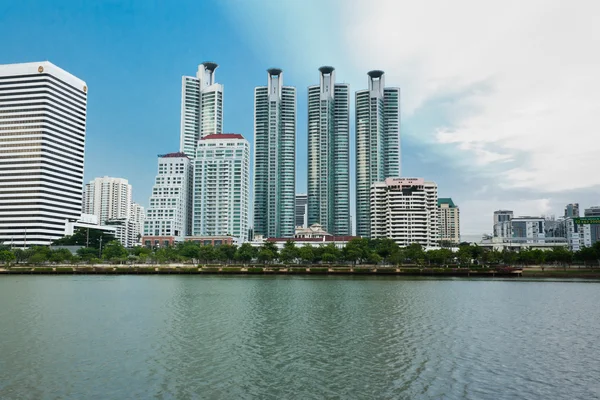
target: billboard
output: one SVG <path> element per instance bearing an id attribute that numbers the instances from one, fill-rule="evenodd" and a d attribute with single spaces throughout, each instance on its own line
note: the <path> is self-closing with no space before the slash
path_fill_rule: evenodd
<path id="1" fill-rule="evenodd" d="M 600 216 L 597 216 L 593 217 L 579 217 L 573 218 L 574 223 L 578 225 L 596 224 L 600 224 Z"/>

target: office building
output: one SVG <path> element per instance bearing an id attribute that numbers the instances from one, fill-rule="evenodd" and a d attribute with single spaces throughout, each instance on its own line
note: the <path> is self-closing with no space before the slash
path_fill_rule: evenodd
<path id="1" fill-rule="evenodd" d="M 156 177 L 145 218 L 143 243 L 150 242 L 154 243 L 154 238 L 161 243 L 172 243 L 176 241 L 182 241 L 190 232 L 192 206 L 191 202 L 192 174 L 190 159 L 182 152 L 162 155 L 158 156 L 158 173 Z"/>
<path id="2" fill-rule="evenodd" d="M 295 228 L 307 228 L 308 226 L 307 220 L 308 214 L 308 194 L 296 194 L 296 203 L 295 208 L 296 212 L 295 217 Z"/>
<path id="3" fill-rule="evenodd" d="M 334 235 L 349 235 L 351 231 L 350 219 L 349 150 L 350 125 L 349 121 L 350 93 L 348 84 L 340 84 L 335 82 L 335 71 L 333 67 L 325 66 L 320 68 L 320 85 L 309 86 L 308 91 L 308 225 L 319 224 Z"/>
<path id="4" fill-rule="evenodd" d="M 600 241 L 600 224 L 590 224 L 591 242 L 593 244 Z M 596 206 L 593 206 L 584 210 L 584 217 L 595 217 L 600 218 L 600 207 Z"/>
<path id="5" fill-rule="evenodd" d="M 196 148 L 200 138 L 209 135 L 222 133 L 223 119 L 223 86 L 215 82 L 215 71 L 218 65 L 211 62 L 206 62 L 198 65 L 198 70 L 195 77 L 187 76 L 182 77 L 181 123 L 180 130 L 180 152 L 184 153 L 191 158 L 195 157 Z"/>
<path id="6" fill-rule="evenodd" d="M 438 198 L 438 206 L 439 214 L 438 218 L 440 225 L 440 241 L 443 241 L 455 244 L 460 244 L 460 214 L 458 206 L 455 205 L 451 198 Z"/>
<path id="7" fill-rule="evenodd" d="M 194 161 L 193 230 L 193 236 L 234 236 L 240 243 L 246 240 L 249 223 L 249 189 L 250 149 L 248 141 L 239 134 L 217 134 L 206 136 L 200 139 Z"/>
<path id="8" fill-rule="evenodd" d="M 568 217 L 564 219 L 566 233 L 566 237 L 569 249 L 574 252 L 580 250 L 584 247 L 591 247 L 593 243 L 592 240 L 592 225 L 588 224 L 579 224 L 577 220 L 577 216 L 572 217 Z"/>
<path id="9" fill-rule="evenodd" d="M 255 141 L 254 168 L 254 234 L 266 237 L 277 237 L 282 238 L 293 237 L 295 226 L 295 148 L 296 126 L 296 88 L 283 85 L 283 72 L 279 69 L 273 68 L 268 70 L 268 85 L 255 88 L 254 121 L 254 137 Z"/>
<path id="10" fill-rule="evenodd" d="M 79 220 L 81 216 L 86 126 L 87 87 L 85 82 L 49 62 L 43 62 L 0 65 L 0 176 L 0 243 L 9 244 L 16 247 L 28 247 L 34 245 L 46 245 L 63 236 L 66 222 Z"/>
<path id="11" fill-rule="evenodd" d="M 388 238 L 393 240 L 400 246 L 407 246 L 413 243 L 417 243 L 427 247 L 439 246 L 439 233 L 437 183 L 426 181 L 422 178 L 387 178 L 382 182 L 375 182 L 371 188 L 371 201 L 370 216 L 371 238 Z"/>
<path id="12" fill-rule="evenodd" d="M 94 179 L 86 184 L 84 192 L 82 212 L 86 214 L 91 214 L 96 216 L 100 225 L 105 224 L 107 220 L 114 219 L 129 218 L 131 214 L 132 194 L 132 188 L 127 179 L 110 177 L 105 176 Z"/>
<path id="13" fill-rule="evenodd" d="M 133 202 L 131 206 L 130 218 L 133 224 L 133 229 L 132 234 L 134 245 L 141 245 L 141 238 L 143 234 L 144 226 L 145 214 L 145 210 L 143 206 L 137 203 Z"/>
<path id="14" fill-rule="evenodd" d="M 355 122 L 356 134 L 356 235 L 364 237 L 369 237 L 371 233 L 370 222 L 370 193 L 372 184 L 376 182 L 383 182 L 386 178 L 400 176 L 400 88 L 385 88 L 384 72 L 375 70 L 368 73 L 368 89 L 356 92 L 356 118 Z"/>
<path id="15" fill-rule="evenodd" d="M 505 239 L 513 243 L 534 244 L 546 243 L 546 220 L 542 217 L 535 217 L 527 216 L 513 217 L 512 211 L 501 211 L 502 214 L 494 215 L 494 220 L 499 222 L 494 224 L 494 237 Z"/>

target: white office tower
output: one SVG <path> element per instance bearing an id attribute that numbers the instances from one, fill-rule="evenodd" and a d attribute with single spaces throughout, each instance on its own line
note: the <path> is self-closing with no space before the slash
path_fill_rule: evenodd
<path id="1" fill-rule="evenodd" d="M 371 216 L 370 220 L 371 238 L 388 238 L 393 240 L 400 246 L 407 246 L 413 243 L 417 243 L 427 247 L 437 246 L 439 241 L 439 233 L 437 184 L 433 182 L 428 182 L 421 178 L 388 178 L 381 182 L 374 183 L 371 188 Z"/>
<path id="2" fill-rule="evenodd" d="M 47 245 L 64 235 L 66 221 L 78 221 L 81 217 L 86 123 L 87 89 L 85 82 L 49 62 L 0 65 L 0 179 L 0 243 L 21 247 L 36 245 Z"/>
<path id="3" fill-rule="evenodd" d="M 104 225 L 108 220 L 113 219 L 130 218 L 132 198 L 132 188 L 127 179 L 110 177 L 105 176 L 96 178 L 85 185 L 83 205 L 82 211 L 86 214 L 96 215 L 100 225 Z"/>
<path id="4" fill-rule="evenodd" d="M 325 66 L 320 68 L 320 84 L 308 87 L 308 226 L 315 224 L 321 224 L 325 230 L 333 235 L 349 236 L 351 232 L 350 217 L 350 187 L 349 134 L 350 130 L 349 115 L 350 100 L 349 85 L 335 83 L 335 71 L 333 67 Z"/>
<path id="5" fill-rule="evenodd" d="M 131 203 L 130 220 L 132 221 L 133 227 L 132 236 L 134 245 L 141 245 L 141 237 L 143 233 L 144 224 L 145 216 L 145 210 L 143 206 L 137 203 Z"/>
<path id="6" fill-rule="evenodd" d="M 268 85 L 255 88 L 254 129 L 255 148 L 254 173 L 254 234 L 269 238 L 292 238 L 295 233 L 295 147 L 296 125 L 296 88 L 283 85 L 283 72 L 279 69 L 273 68 L 268 70 Z"/>
<path id="7" fill-rule="evenodd" d="M 223 115 L 223 86 L 215 82 L 215 71 L 218 65 L 211 62 L 206 62 L 198 65 L 198 70 L 195 77 L 187 76 L 182 77 L 181 125 L 180 130 L 180 152 L 185 153 L 189 158 L 194 158 L 199 139 L 205 136 L 222 133 Z"/>
<path id="8" fill-rule="evenodd" d="M 564 221 L 567 241 L 569 249 L 572 251 L 578 251 L 585 247 L 591 247 L 593 243 L 592 240 L 592 230 L 590 224 L 581 224 L 578 217 L 579 213 L 578 212 L 570 214 L 575 216 L 567 217 Z"/>
<path id="9" fill-rule="evenodd" d="M 203 137 L 199 143 L 194 164 L 194 195 L 193 218 L 193 234 L 204 236 L 232 236 L 240 242 L 246 241 L 249 223 L 249 190 L 250 147 L 248 141 L 239 134 L 217 134 Z"/>
<path id="10" fill-rule="evenodd" d="M 386 178 L 401 176 L 400 171 L 400 88 L 385 88 L 384 72 L 376 70 L 368 72 L 369 80 L 368 89 L 356 92 L 356 121 L 356 232 L 358 236 L 369 237 L 371 231 L 369 203 L 371 185 L 376 182 L 383 182 Z"/>
<path id="11" fill-rule="evenodd" d="M 160 155 L 158 159 L 158 173 L 156 177 L 144 223 L 144 236 L 165 237 L 173 237 L 180 242 L 190 232 L 191 212 L 192 208 L 191 201 L 192 175 L 190 159 L 183 153 L 171 153 L 164 155 Z"/>

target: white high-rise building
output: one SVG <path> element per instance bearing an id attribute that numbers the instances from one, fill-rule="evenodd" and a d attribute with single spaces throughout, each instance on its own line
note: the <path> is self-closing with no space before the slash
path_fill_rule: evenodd
<path id="1" fill-rule="evenodd" d="M 143 206 L 137 203 L 133 202 L 131 205 L 130 218 L 133 224 L 133 229 L 132 234 L 134 245 L 141 245 L 141 237 L 143 233 L 145 216 L 145 210 Z"/>
<path id="2" fill-rule="evenodd" d="M 43 62 L 0 65 L 0 243 L 22 247 L 34 245 L 47 245 L 64 235 L 66 221 L 78 221 L 81 216 L 87 98 L 87 87 L 85 82 L 49 62 Z"/>
<path id="3" fill-rule="evenodd" d="M 183 240 L 185 236 L 189 234 L 190 229 L 192 206 L 191 202 L 192 174 L 190 159 L 182 152 L 160 155 L 158 161 L 158 173 L 156 177 L 144 223 L 144 237 L 173 237 L 177 240 Z"/>
<path id="4" fill-rule="evenodd" d="M 198 142 L 203 136 L 222 133 L 223 119 L 223 86 L 215 82 L 215 71 L 218 65 L 211 62 L 206 62 L 198 65 L 198 70 L 195 77 L 187 76 L 182 77 L 181 125 L 180 130 L 180 151 L 192 159 L 195 155 Z"/>
<path id="5" fill-rule="evenodd" d="M 206 136 L 200 139 L 194 164 L 194 189 L 193 234 L 197 236 L 234 236 L 239 242 L 246 241 L 249 223 L 249 187 L 250 147 L 248 141 L 238 134 L 216 134 Z"/>
<path id="6" fill-rule="evenodd" d="M 427 247 L 437 246 L 439 242 L 439 233 L 437 184 L 433 182 L 428 182 L 421 178 L 388 178 L 381 182 L 374 183 L 371 188 L 371 216 L 370 220 L 371 238 L 388 238 L 393 240 L 400 246 L 407 246 L 413 243 L 417 243 Z"/>
<path id="7" fill-rule="evenodd" d="M 105 176 L 93 179 L 85 187 L 82 213 L 96 215 L 100 225 L 104 225 L 108 220 L 113 219 L 130 218 L 131 213 L 132 195 L 132 188 L 127 179 L 110 177 Z"/>
<path id="8" fill-rule="evenodd" d="M 356 120 L 356 228 L 356 235 L 368 238 L 371 232 L 370 225 L 370 195 L 371 185 L 376 182 L 382 182 L 385 178 L 401 176 L 400 171 L 400 88 L 385 87 L 384 72 L 379 70 L 369 71 L 368 89 L 357 91 L 355 104 Z"/>
<path id="9" fill-rule="evenodd" d="M 296 88 L 283 85 L 283 71 L 274 67 L 268 71 L 268 86 L 255 87 L 254 110 L 254 234 L 272 238 L 292 238 L 295 233 L 295 160 L 296 118 Z"/>

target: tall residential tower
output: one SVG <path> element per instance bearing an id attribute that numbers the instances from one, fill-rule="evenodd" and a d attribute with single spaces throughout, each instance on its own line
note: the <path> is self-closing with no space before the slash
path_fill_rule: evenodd
<path id="1" fill-rule="evenodd" d="M 254 175 L 254 233 L 269 237 L 293 237 L 295 232 L 295 147 L 296 125 L 296 88 L 283 85 L 283 74 L 281 69 L 272 68 L 268 70 L 268 85 L 255 88 L 254 127 L 255 148 Z"/>
<path id="2" fill-rule="evenodd" d="M 218 65 L 211 62 L 206 62 L 199 65 L 196 77 L 182 76 L 181 128 L 180 133 L 180 151 L 184 153 L 191 158 L 195 157 L 196 147 L 201 138 L 208 135 L 222 133 L 223 117 L 223 86 L 215 82 L 215 71 Z"/>
<path id="3" fill-rule="evenodd" d="M 349 84 L 335 84 L 335 72 L 333 67 L 324 66 L 319 69 L 320 73 L 320 84 L 308 87 L 308 226 L 315 224 L 321 224 L 324 230 L 334 235 L 351 235 L 350 219 L 349 162 L 349 107 L 350 103 Z"/>
<path id="4" fill-rule="evenodd" d="M 369 238 L 371 233 L 370 220 L 370 190 L 373 183 L 383 181 L 387 178 L 400 177 L 400 88 L 385 88 L 384 71 L 375 70 L 368 72 L 368 89 L 356 92 L 356 205 L 356 235 Z"/>
<path id="5" fill-rule="evenodd" d="M 86 126 L 87 87 L 85 82 L 49 62 L 0 65 L 0 159 L 0 243 L 22 247 L 37 245 L 47 245 L 64 235 L 66 222 L 79 220 L 81 216 Z"/>

